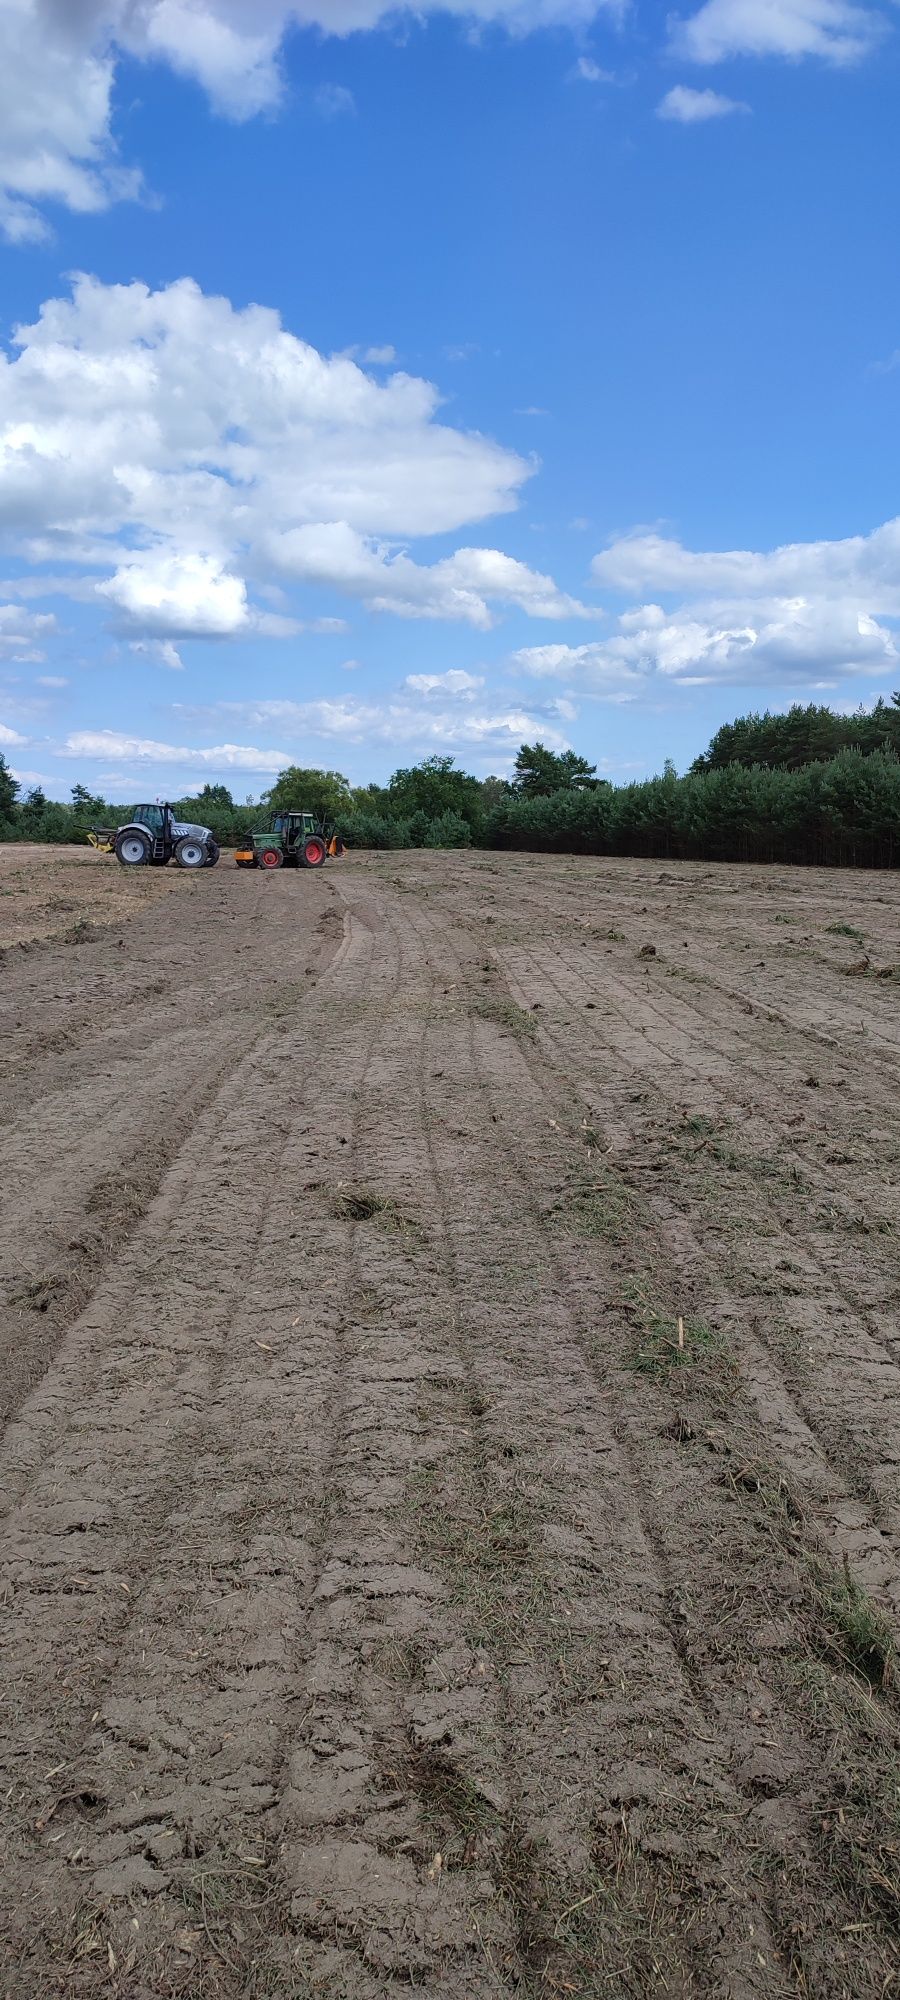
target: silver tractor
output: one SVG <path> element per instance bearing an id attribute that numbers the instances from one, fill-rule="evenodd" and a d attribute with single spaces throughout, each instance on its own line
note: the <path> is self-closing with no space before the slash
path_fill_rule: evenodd
<path id="1" fill-rule="evenodd" d="M 113 844 L 114 852 L 122 866 L 166 865 L 173 857 L 180 867 L 191 869 L 214 866 L 219 858 L 219 847 L 210 828 L 177 820 L 170 805 L 157 803 L 136 806 L 131 820 L 115 832 Z"/>

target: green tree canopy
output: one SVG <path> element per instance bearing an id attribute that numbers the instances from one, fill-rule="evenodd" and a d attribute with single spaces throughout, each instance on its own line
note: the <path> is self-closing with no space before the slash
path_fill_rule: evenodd
<path id="1" fill-rule="evenodd" d="M 822 704 L 794 705 L 784 713 L 752 713 L 720 726 L 705 752 L 694 761 L 693 771 L 723 770 L 731 764 L 798 770 L 809 764 L 829 761 L 845 749 L 856 749 L 867 755 L 886 749 L 900 750 L 900 698 L 895 692 L 889 705 L 880 697 L 871 710 L 860 708 L 850 716 L 838 714 Z"/>
<path id="2" fill-rule="evenodd" d="M 492 809 L 510 794 L 510 786 L 508 781 L 495 775 L 490 775 L 481 781 L 480 794 L 482 811 L 486 813 Z"/>
<path id="3" fill-rule="evenodd" d="M 72 788 L 71 796 L 73 821 L 78 829 L 86 828 L 95 823 L 101 823 L 109 817 L 110 810 L 102 796 L 93 794 L 84 785 L 77 783 Z"/>
<path id="4" fill-rule="evenodd" d="M 338 771 L 307 767 L 290 766 L 280 773 L 268 792 L 263 793 L 261 802 L 268 811 L 308 811 L 324 822 L 331 823 L 345 815 L 352 802 L 351 788 L 345 776 Z"/>
<path id="5" fill-rule="evenodd" d="M 430 822 L 447 813 L 460 815 L 471 826 L 479 820 L 481 808 L 479 780 L 457 768 L 453 757 L 448 755 L 432 755 L 415 766 L 397 770 L 391 778 L 387 789 L 390 811 L 403 818 L 414 819 L 417 815 Z"/>
<path id="6" fill-rule="evenodd" d="M 592 788 L 597 782 L 595 766 L 571 750 L 556 754 L 538 742 L 533 745 L 522 744 L 516 757 L 513 789 L 519 796 L 528 797 L 545 796 L 560 790 Z"/>
<path id="7" fill-rule="evenodd" d="M 16 802 L 19 788 L 9 769 L 4 756 L 0 752 L 0 824 L 11 825 L 14 818 Z"/>
<path id="8" fill-rule="evenodd" d="M 228 787 L 224 783 L 216 784 L 206 783 L 196 797 L 196 804 L 205 809 L 231 812 L 234 808 L 234 800 Z"/>
<path id="9" fill-rule="evenodd" d="M 17 810 L 15 818 L 15 829 L 18 835 L 25 840 L 41 842 L 65 842 L 73 837 L 73 814 L 71 808 L 58 802 L 48 800 L 41 786 L 35 785 L 27 792 Z"/>

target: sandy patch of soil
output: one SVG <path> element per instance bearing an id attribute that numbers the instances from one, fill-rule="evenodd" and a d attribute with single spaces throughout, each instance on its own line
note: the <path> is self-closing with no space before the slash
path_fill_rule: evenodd
<path id="1" fill-rule="evenodd" d="M 87 942 L 98 930 L 111 925 L 123 925 L 158 901 L 175 885 L 175 870 L 153 867 L 127 871 L 111 856 L 101 855 L 89 847 L 54 847 L 30 843 L 0 843 L 0 950 L 42 942 Z"/>
<path id="2" fill-rule="evenodd" d="M 900 1727 L 893 1653 L 900 1605 L 900 1251 L 896 1101 L 900 1037 L 900 892 L 890 877 L 460 854 L 354 857 L 319 874 L 173 876 L 121 931 L 4 960 L 0 1243 L 8 1418 L 1 1439 L 5 1990 L 22 2000 L 88 1995 L 367 2000 L 413 1991 L 447 2000 L 572 1994 L 621 2000 L 848 2000 L 900 1990 Z"/>

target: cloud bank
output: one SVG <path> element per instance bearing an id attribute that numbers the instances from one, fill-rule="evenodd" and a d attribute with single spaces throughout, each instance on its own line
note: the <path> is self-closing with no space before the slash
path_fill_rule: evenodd
<path id="1" fill-rule="evenodd" d="M 622 613 L 611 636 L 581 645 L 548 645 L 519 649 L 514 664 L 525 674 L 613 700 L 629 699 L 667 685 L 729 684 L 751 686 L 771 683 L 826 692 L 845 676 L 893 677 L 900 674 L 900 650 L 892 622 L 900 617 L 900 522 L 897 518 L 867 536 L 786 546 L 770 551 L 690 551 L 674 539 L 647 533 L 620 538 L 593 559 L 592 572 L 603 588 L 643 600 Z M 668 610 L 656 600 L 662 597 L 676 600 Z"/>
<path id="2" fill-rule="evenodd" d="M 546 29 L 585 30 L 604 12 L 621 23 L 625 16 L 619 0 L 422 0 L 398 5 L 396 0 L 0 0 L 0 229 L 14 242 L 38 240 L 48 233 L 47 207 L 58 203 L 76 212 L 93 212 L 141 194 L 141 170 L 120 158 L 112 122 L 113 93 L 121 57 L 165 65 L 203 90 L 215 113 L 239 122 L 277 109 L 286 93 L 281 52 L 292 31 L 311 30 L 334 39 L 438 15 L 520 36 Z M 888 30 L 884 13 L 851 0 L 708 0 L 671 25 L 668 45 L 683 60 L 708 66 L 740 56 L 819 60 L 834 66 L 849 66 L 869 54 Z M 319 87 L 318 110 L 326 115 L 353 111 L 352 95 L 337 82 Z M 592 82 L 607 76 L 591 57 L 580 56 L 572 74 Z"/>
<path id="3" fill-rule="evenodd" d="M 293 634 L 297 622 L 255 604 L 251 591 L 289 583 L 318 585 L 406 618 L 451 618 L 485 629 L 509 607 L 544 620 L 595 615 L 547 577 L 494 548 L 466 546 L 432 564 L 409 554 L 409 539 L 449 533 L 513 508 L 534 464 L 481 434 L 443 423 L 433 384 L 398 370 L 375 378 L 348 356 L 326 357 L 285 329 L 277 313 L 259 305 L 237 310 L 187 279 L 154 293 L 141 284 L 111 287 L 81 276 L 70 297 L 48 301 L 35 324 L 16 330 L 12 358 L 0 357 L 0 535 L 10 550 L 34 563 L 70 564 L 77 594 L 91 593 L 127 637 L 163 640 Z"/>

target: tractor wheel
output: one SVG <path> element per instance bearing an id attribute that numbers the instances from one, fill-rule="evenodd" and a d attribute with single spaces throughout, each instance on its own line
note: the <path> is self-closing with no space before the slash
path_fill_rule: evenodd
<path id="1" fill-rule="evenodd" d="M 205 865 L 209 867 L 214 867 L 217 863 L 220 857 L 220 849 L 218 843 L 214 840 L 210 840 L 207 844 L 206 860 Z"/>
<path id="2" fill-rule="evenodd" d="M 279 868 L 283 865 L 283 855 L 280 849 L 272 847 L 262 849 L 259 859 L 262 867 L 269 870 Z"/>
<path id="3" fill-rule="evenodd" d="M 327 849 L 324 839 L 318 835 L 310 835 L 304 843 L 302 853 L 303 865 L 310 867 L 320 867 L 325 863 Z"/>
<path id="4" fill-rule="evenodd" d="M 175 848 L 175 858 L 180 867 L 188 869 L 199 869 L 206 865 L 207 855 L 206 846 L 204 842 L 191 836 L 187 836 L 179 840 Z"/>
<path id="5" fill-rule="evenodd" d="M 147 864 L 151 858 L 152 844 L 149 836 L 136 831 L 129 831 L 115 839 L 115 852 L 120 864 L 130 867 Z"/>

